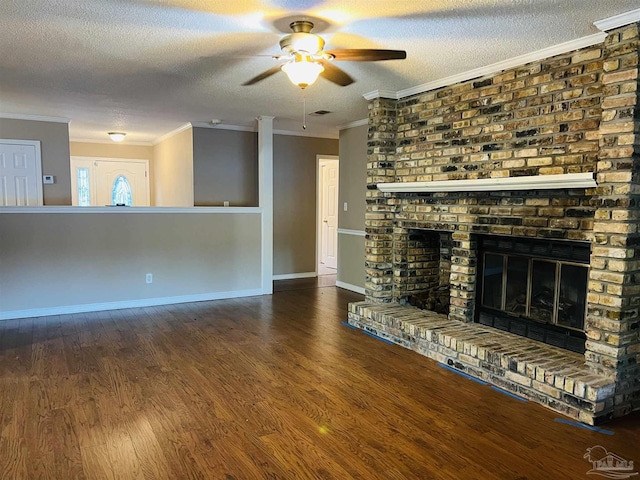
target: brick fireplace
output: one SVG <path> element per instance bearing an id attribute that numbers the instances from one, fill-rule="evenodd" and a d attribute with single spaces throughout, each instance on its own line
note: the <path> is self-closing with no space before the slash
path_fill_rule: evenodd
<path id="1" fill-rule="evenodd" d="M 516 68 L 398 100 L 380 98 L 370 101 L 366 229 L 366 301 L 349 305 L 349 322 L 464 372 L 587 423 L 596 424 L 640 408 L 640 184 L 639 24 L 610 31 L 604 43 Z M 542 269 L 533 255 L 547 244 L 550 252 L 574 248 L 587 257 L 575 259 L 549 259 L 545 270 L 576 278 L 548 294 L 546 302 L 573 313 L 547 313 L 532 286 L 538 285 Z M 516 328 L 481 320 L 487 309 L 506 311 L 509 317 L 546 323 L 549 328 L 572 329 L 576 348 L 539 340 Z M 529 276 L 516 310 L 509 306 L 507 286 L 501 296 L 495 293 L 497 283 L 482 268 L 488 262 L 519 265 Z M 449 289 L 449 315 L 417 309 L 407 301 L 414 293 L 445 286 Z M 529 239 L 532 243 L 531 251 L 506 254 L 494 245 L 500 239 Z M 482 245 L 488 243 L 499 249 L 487 261 Z M 586 303 L 581 325 L 576 313 Z M 584 276 L 585 291 L 581 293 L 580 276 Z M 491 296 L 483 295 L 483 288 L 492 288 Z"/>

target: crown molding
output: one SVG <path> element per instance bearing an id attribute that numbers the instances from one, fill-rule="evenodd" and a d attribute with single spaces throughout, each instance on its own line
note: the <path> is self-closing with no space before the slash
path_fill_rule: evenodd
<path id="1" fill-rule="evenodd" d="M 101 139 L 79 138 L 70 138 L 69 141 L 76 143 L 84 143 L 107 144 L 119 145 L 132 146 L 153 146 L 154 144 L 150 142 L 145 142 L 127 141 L 125 138 L 125 142 L 116 143 L 109 139 Z"/>
<path id="2" fill-rule="evenodd" d="M 400 99 L 469 80 L 482 77 L 520 66 L 530 63 L 598 44 L 603 42 L 606 37 L 606 33 L 601 32 L 576 39 L 522 55 L 481 67 L 406 89 L 397 92 L 397 98 Z"/>
<path id="3" fill-rule="evenodd" d="M 365 118 L 363 119 L 357 120 L 352 122 L 341 125 L 337 127 L 339 131 L 342 130 L 368 125 L 369 118 Z"/>
<path id="4" fill-rule="evenodd" d="M 384 90 L 377 90 L 363 94 L 363 97 L 368 100 L 372 100 L 376 98 L 388 98 L 397 100 L 447 86 L 492 74 L 529 63 L 597 44 L 603 42 L 606 37 L 606 33 L 602 32 L 566 42 L 485 66 L 460 73 L 420 85 L 395 92 Z"/>
<path id="5" fill-rule="evenodd" d="M 363 97 L 367 100 L 372 100 L 378 98 L 385 98 L 399 100 L 398 93 L 390 90 L 374 90 L 374 91 L 363 94 Z"/>
<path id="6" fill-rule="evenodd" d="M 519 66 L 601 43 L 606 39 L 606 31 L 640 21 L 640 8 L 594 22 L 594 24 L 601 32 L 565 42 L 526 54 L 450 76 L 427 83 L 395 92 L 388 90 L 375 90 L 362 95 L 367 100 L 372 100 L 378 98 L 387 98 L 397 100 L 439 88 L 481 77 Z"/>
<path id="7" fill-rule="evenodd" d="M 64 123 L 69 124 L 71 121 L 71 119 L 62 117 L 49 116 L 31 115 L 24 114 L 6 113 L 0 113 L 0 118 L 20 120 L 38 121 L 56 123 Z"/>
<path id="8" fill-rule="evenodd" d="M 191 123 L 187 123 L 161 136 L 156 138 L 152 143 L 153 147 L 164 141 L 190 128 L 192 128 L 192 124 Z"/>
<path id="9" fill-rule="evenodd" d="M 594 25 L 600 30 L 604 32 L 640 21 L 640 8 L 604 19 L 594 22 Z"/>
<path id="10" fill-rule="evenodd" d="M 192 122 L 191 125 L 198 128 L 206 128 L 210 129 L 225 130 L 241 131 L 250 132 L 255 132 L 257 131 L 255 127 L 226 124 L 219 124 L 213 125 L 207 122 Z"/>

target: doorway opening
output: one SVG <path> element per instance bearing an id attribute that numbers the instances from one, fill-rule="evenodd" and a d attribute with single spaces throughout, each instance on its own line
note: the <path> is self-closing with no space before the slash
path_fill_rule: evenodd
<path id="1" fill-rule="evenodd" d="M 318 275 L 337 275 L 338 250 L 338 204 L 339 170 L 339 159 L 335 156 L 318 156 L 317 189 L 317 265 Z"/>

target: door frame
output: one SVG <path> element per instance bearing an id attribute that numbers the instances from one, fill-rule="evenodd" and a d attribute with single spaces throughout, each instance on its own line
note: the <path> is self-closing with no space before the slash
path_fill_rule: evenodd
<path id="1" fill-rule="evenodd" d="M 322 160 L 335 160 L 339 162 L 339 156 L 335 155 L 326 155 L 318 154 L 316 157 L 316 230 L 315 275 L 318 276 L 318 271 L 319 261 L 321 257 L 321 208 L 322 210 L 321 201 L 321 191 L 320 164 Z M 339 170 L 338 171 L 338 187 L 340 185 Z M 339 212 L 339 204 L 338 206 L 338 214 Z M 339 193 L 339 187 L 338 188 L 338 195 Z"/>
<path id="2" fill-rule="evenodd" d="M 74 168 L 73 161 L 74 159 L 83 160 L 93 161 L 120 162 L 127 162 L 144 163 L 145 165 L 146 179 L 147 189 L 147 206 L 150 206 L 150 181 L 149 160 L 147 159 L 124 158 L 116 157 L 101 157 L 79 156 L 75 155 L 70 157 L 70 173 L 72 180 L 72 199 L 74 194 L 73 189 Z"/>
<path id="3" fill-rule="evenodd" d="M 43 193 L 43 180 L 42 167 L 41 146 L 41 142 L 37 140 L 28 140 L 6 139 L 0 138 L 0 144 L 8 144 L 33 146 L 35 148 L 36 162 L 36 185 L 38 206 L 44 206 Z"/>

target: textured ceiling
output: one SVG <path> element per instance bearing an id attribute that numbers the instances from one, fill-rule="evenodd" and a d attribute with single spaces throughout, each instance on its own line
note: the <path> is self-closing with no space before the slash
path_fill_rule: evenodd
<path id="1" fill-rule="evenodd" d="M 317 132 L 366 117 L 366 103 L 361 95 L 374 90 L 401 90 L 598 32 L 592 22 L 638 8 L 638 0 L 254 0 L 1 0 L 0 5 L 0 113 L 69 117 L 71 138 L 106 139 L 105 132 L 115 130 L 128 132 L 127 141 L 150 142 L 187 122 L 204 122 L 216 118 L 226 124 L 252 126 L 257 115 L 276 116 L 275 129 L 301 130 L 303 93 L 281 72 L 249 88 L 240 84 L 277 63 L 268 55 L 279 53 L 278 42 L 292 19 L 310 17 L 320 20 L 314 33 L 321 33 L 329 48 L 386 48 L 407 50 L 407 60 L 370 63 L 342 62 L 338 65 L 356 79 L 356 83 L 342 88 L 322 79 L 304 91 L 308 112 L 323 109 L 333 113 L 322 117 L 307 117 L 308 130 Z"/>

